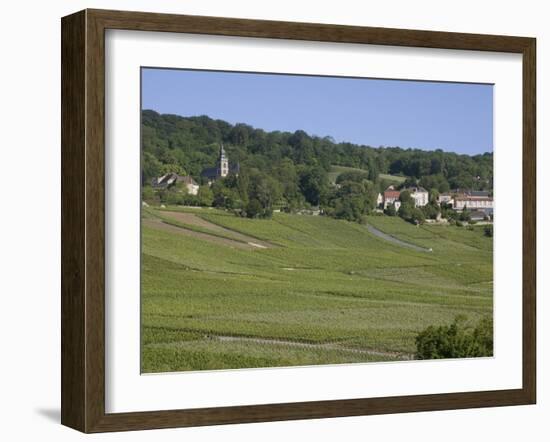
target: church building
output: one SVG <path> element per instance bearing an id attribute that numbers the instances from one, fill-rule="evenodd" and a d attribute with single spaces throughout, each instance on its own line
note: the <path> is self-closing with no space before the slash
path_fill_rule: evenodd
<path id="1" fill-rule="evenodd" d="M 210 183 L 220 178 L 223 178 L 229 175 L 229 174 L 238 175 L 240 168 L 239 163 L 230 164 L 229 159 L 222 144 L 220 147 L 219 156 L 215 167 L 207 168 L 203 169 L 201 176 L 206 178 L 208 181 Z"/>

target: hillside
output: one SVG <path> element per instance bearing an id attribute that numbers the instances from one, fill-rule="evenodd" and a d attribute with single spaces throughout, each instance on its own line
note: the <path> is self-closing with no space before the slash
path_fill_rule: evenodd
<path id="1" fill-rule="evenodd" d="M 492 189 L 493 153 L 471 156 L 441 151 L 426 151 L 418 149 L 402 149 L 398 147 L 375 147 L 345 143 L 337 143 L 328 137 L 322 138 L 309 135 L 302 130 L 293 133 L 276 131 L 269 132 L 243 124 L 233 125 L 221 120 L 215 120 L 205 116 L 185 117 L 161 114 L 151 110 L 143 110 L 142 115 L 143 176 L 145 182 L 167 170 L 184 171 L 199 180 L 202 169 L 215 163 L 220 143 L 224 145 L 231 161 L 238 162 L 246 169 L 257 169 L 270 174 L 282 183 L 288 177 L 283 174 L 290 163 L 294 168 L 307 167 L 319 167 L 326 175 L 334 165 L 360 169 L 368 174 L 370 180 L 375 182 L 380 173 L 425 180 L 421 185 L 431 189 L 430 182 L 439 187 L 482 189 Z"/>
<path id="2" fill-rule="evenodd" d="M 492 239 L 484 236 L 482 230 L 445 226 L 414 226 L 394 217 L 369 217 L 368 222 L 379 229 L 398 238 L 434 250 L 429 253 L 404 248 L 370 234 L 366 226 L 320 216 L 305 216 L 276 213 L 268 220 L 239 218 L 220 210 L 168 207 L 162 210 L 152 209 L 145 210 L 142 232 L 142 370 L 148 372 L 345 363 L 410 359 L 415 351 L 415 336 L 428 325 L 450 324 L 458 314 L 465 314 L 473 322 L 492 313 Z"/>

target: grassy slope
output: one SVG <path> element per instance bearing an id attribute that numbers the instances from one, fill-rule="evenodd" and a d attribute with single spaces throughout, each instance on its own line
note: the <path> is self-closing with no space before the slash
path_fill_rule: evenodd
<path id="1" fill-rule="evenodd" d="M 396 175 L 384 174 L 380 173 L 382 174 L 379 174 L 379 178 L 384 180 L 393 182 L 399 184 L 405 181 L 406 179 L 405 177 Z"/>
<path id="2" fill-rule="evenodd" d="M 366 172 L 364 169 L 342 166 L 332 165 L 330 171 L 328 174 L 329 181 L 332 183 L 335 183 L 338 176 L 343 173 L 352 171 L 357 172 Z M 387 174 L 379 174 L 380 178 L 394 183 L 399 184 L 405 181 L 405 177 Z"/>
<path id="3" fill-rule="evenodd" d="M 353 171 L 354 172 L 366 172 L 365 170 L 358 168 L 348 167 L 344 166 L 332 165 L 328 174 L 329 181 L 332 183 L 335 183 L 337 178 L 341 173 Z"/>
<path id="4" fill-rule="evenodd" d="M 449 323 L 458 313 L 466 313 L 472 321 L 492 311 L 492 241 L 477 230 L 471 231 L 455 227 L 430 226 L 417 228 L 396 218 L 372 217 L 369 221 L 383 231 L 434 250 L 430 255 L 392 245 L 369 234 L 364 226 L 323 217 L 276 214 L 272 220 L 247 220 L 221 212 L 205 211 L 202 217 L 212 222 L 283 246 L 270 249 L 240 250 L 205 242 L 195 238 L 143 228 L 142 290 L 143 318 L 143 368 L 146 372 L 355 362 L 393 359 L 352 352 L 350 348 L 409 353 L 414 351 L 414 336 L 427 325 Z M 263 343 L 237 342 L 221 342 L 215 338 L 220 335 L 253 337 L 317 343 L 337 343 L 342 349 L 294 348 Z"/>

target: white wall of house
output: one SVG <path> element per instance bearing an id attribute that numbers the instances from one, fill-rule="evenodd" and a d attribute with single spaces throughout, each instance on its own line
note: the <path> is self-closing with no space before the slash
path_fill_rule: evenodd
<path id="1" fill-rule="evenodd" d="M 394 204 L 396 203 L 394 202 L 399 202 L 399 201 L 398 197 L 388 197 L 384 199 L 384 209 L 386 209 L 389 205 Z"/>
<path id="2" fill-rule="evenodd" d="M 196 195 L 198 194 L 199 186 L 200 185 L 194 184 L 186 184 L 186 186 L 188 194 L 192 195 Z"/>
<path id="3" fill-rule="evenodd" d="M 438 196 L 438 203 L 453 204 L 453 200 L 454 201 L 452 196 L 447 194 L 442 194 Z"/>
<path id="4" fill-rule="evenodd" d="M 411 194 L 411 195 L 415 202 L 415 207 L 422 207 L 427 205 L 429 201 L 429 196 L 428 192 L 424 192 L 420 191 L 419 192 L 415 192 Z"/>
<path id="5" fill-rule="evenodd" d="M 489 198 L 485 199 L 455 199 L 454 209 L 459 210 L 463 210 L 465 206 L 469 210 L 474 210 L 493 209 L 493 200 Z"/>

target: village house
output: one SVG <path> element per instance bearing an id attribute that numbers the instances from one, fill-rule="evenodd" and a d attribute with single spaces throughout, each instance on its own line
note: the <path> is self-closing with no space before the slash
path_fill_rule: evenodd
<path id="1" fill-rule="evenodd" d="M 210 184 L 218 179 L 223 178 L 231 174 L 238 176 L 239 171 L 240 167 L 239 163 L 230 164 L 229 160 L 222 143 L 220 147 L 218 159 L 215 167 L 206 168 L 201 172 L 201 176 L 207 179 L 208 183 Z"/>
<path id="2" fill-rule="evenodd" d="M 416 187 L 410 187 L 403 190 L 407 190 L 409 192 L 415 203 L 415 207 L 422 207 L 427 205 L 429 201 L 429 194 L 427 190 L 421 187 L 420 187 L 414 186 Z"/>
<path id="3" fill-rule="evenodd" d="M 199 185 L 190 175 L 182 176 L 175 173 L 168 173 L 160 177 L 153 178 L 151 184 L 154 189 L 167 189 L 177 184 L 182 184 L 186 189 L 188 194 L 193 195 L 198 195 Z"/>
<path id="4" fill-rule="evenodd" d="M 454 201 L 453 196 L 451 193 L 442 193 L 438 196 L 437 201 L 440 205 L 443 204 L 448 204 L 452 205 Z"/>
<path id="5" fill-rule="evenodd" d="M 384 191 L 383 196 L 383 208 L 386 209 L 390 205 L 395 205 L 396 201 L 400 203 L 399 199 L 400 195 L 400 191 L 396 190 L 395 191 L 395 186 L 391 185 Z M 396 207 L 397 211 L 398 207 Z"/>
<path id="6" fill-rule="evenodd" d="M 489 193 L 484 191 L 469 191 L 462 194 L 457 195 L 454 199 L 453 205 L 453 209 L 457 211 L 461 211 L 465 209 L 470 210 L 481 211 L 487 214 L 492 214 L 493 210 L 493 197 L 489 196 Z"/>

